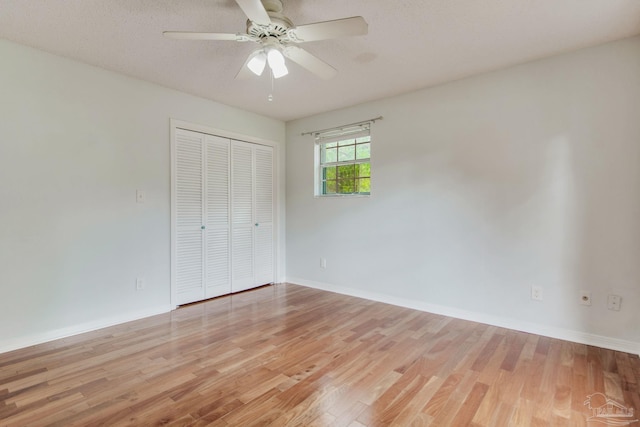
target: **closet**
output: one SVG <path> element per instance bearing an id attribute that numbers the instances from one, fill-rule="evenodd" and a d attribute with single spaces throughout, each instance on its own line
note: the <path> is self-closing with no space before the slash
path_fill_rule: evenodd
<path id="1" fill-rule="evenodd" d="M 179 305 L 240 291 L 274 282 L 274 170 L 273 147 L 230 139 L 218 136 L 177 128 L 174 133 L 172 151 L 172 305 Z"/>

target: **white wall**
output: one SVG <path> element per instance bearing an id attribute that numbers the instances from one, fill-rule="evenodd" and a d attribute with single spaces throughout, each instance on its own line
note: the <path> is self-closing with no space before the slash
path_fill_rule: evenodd
<path id="1" fill-rule="evenodd" d="M 279 142 L 280 172 L 283 177 L 285 126 L 283 122 L 267 118 L 0 40 L 0 237 L 0 352 L 13 348 L 167 310 L 170 304 L 170 118 Z M 145 190 L 145 204 L 135 204 L 136 189 Z M 135 277 L 145 278 L 145 290 L 135 291 Z M 281 219 L 281 250 L 284 246 L 284 225 Z M 281 188 L 284 197 L 283 178 Z"/>
<path id="2" fill-rule="evenodd" d="M 633 38 L 482 75 L 434 88 L 287 123 L 287 277 L 289 281 L 349 293 L 529 331 L 636 352 L 640 351 L 640 70 L 640 38 Z M 370 198 L 313 198 L 313 138 L 300 133 L 380 116 L 385 119 L 373 125 L 372 194 Z M 606 310 L 608 293 L 622 295 L 622 311 Z M 593 292 L 593 305 L 588 307 L 578 304 L 581 288 Z M 530 300 L 531 284 L 544 287 L 544 301 Z M 319 257 L 327 257 L 327 269 L 320 269 Z"/>

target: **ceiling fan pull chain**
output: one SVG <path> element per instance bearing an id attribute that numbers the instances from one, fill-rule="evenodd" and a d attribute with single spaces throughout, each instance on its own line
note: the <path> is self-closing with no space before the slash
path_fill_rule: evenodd
<path id="1" fill-rule="evenodd" d="M 274 82 L 275 79 L 274 78 L 273 72 L 274 71 L 270 70 L 271 89 L 271 93 L 268 96 L 268 100 L 269 102 L 273 101 Z"/>

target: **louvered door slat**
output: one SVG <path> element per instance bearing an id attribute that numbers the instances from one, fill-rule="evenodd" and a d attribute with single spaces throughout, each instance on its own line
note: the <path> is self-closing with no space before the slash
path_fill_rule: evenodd
<path id="1" fill-rule="evenodd" d="M 233 242 L 232 247 L 233 266 L 232 271 L 232 287 L 233 293 L 254 287 L 253 260 L 253 231 L 251 228 L 243 227 L 241 228 L 234 228 L 232 239 Z"/>
<path id="2" fill-rule="evenodd" d="M 252 170 L 252 151 L 249 144 L 234 141 L 232 148 L 232 172 L 233 176 L 232 191 L 232 201 L 233 205 L 232 212 L 232 221 L 234 225 L 247 225 L 253 223 L 253 193 Z"/>
<path id="3" fill-rule="evenodd" d="M 255 261 L 255 284 L 258 286 L 274 282 L 274 272 L 273 243 L 273 227 L 269 224 L 261 224 L 256 228 L 254 245 L 255 247 L 254 253 Z"/>
<path id="4" fill-rule="evenodd" d="M 231 293 L 230 256 L 230 181 L 229 177 L 230 171 L 230 140 L 218 137 L 209 136 L 205 139 L 206 151 L 206 267 L 206 298 Z"/>
<path id="5" fill-rule="evenodd" d="M 199 300 L 204 291 L 203 274 L 203 242 L 201 226 L 203 219 L 203 188 L 202 149 L 203 135 L 196 133 L 177 129 L 175 140 L 175 157 L 176 165 L 175 176 L 176 195 L 175 199 L 176 207 L 176 231 L 175 244 L 176 248 L 175 275 L 175 282 L 177 305 Z"/>
<path id="6" fill-rule="evenodd" d="M 255 152 L 255 189 L 256 205 L 256 220 L 259 224 L 272 222 L 273 208 L 273 150 L 268 147 L 256 147 Z"/>
<path id="7" fill-rule="evenodd" d="M 254 286 L 253 255 L 253 230 L 254 226 L 253 203 L 253 150 L 251 144 L 233 141 L 231 146 L 232 194 L 231 198 L 232 210 L 232 291 L 236 292 L 250 288 Z"/>
<path id="8" fill-rule="evenodd" d="M 259 146 L 255 146 L 255 213 L 257 226 L 255 232 L 254 252 L 255 284 L 256 286 L 274 282 L 274 265 L 273 212 L 273 150 L 271 147 Z"/>

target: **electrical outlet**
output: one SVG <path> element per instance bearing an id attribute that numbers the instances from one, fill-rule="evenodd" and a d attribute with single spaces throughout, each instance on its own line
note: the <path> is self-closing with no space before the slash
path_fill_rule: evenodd
<path id="1" fill-rule="evenodd" d="M 320 260 L 320 266 L 322 269 L 326 269 L 327 265 L 327 263 L 326 258 L 321 257 Z"/>
<path id="2" fill-rule="evenodd" d="M 543 300 L 543 288 L 539 286 L 533 285 L 532 284 L 531 291 L 531 299 L 541 301 Z"/>
<path id="3" fill-rule="evenodd" d="M 609 310 L 619 311 L 620 310 L 621 302 L 621 296 L 617 295 L 609 294 L 608 297 L 608 304 L 607 306 Z"/>
<path id="4" fill-rule="evenodd" d="M 144 288 L 144 280 L 141 278 L 136 278 L 136 290 L 143 290 Z"/>
<path id="5" fill-rule="evenodd" d="M 590 291 L 582 290 L 580 292 L 580 304 L 583 305 L 589 306 L 592 304 L 591 293 Z"/>

